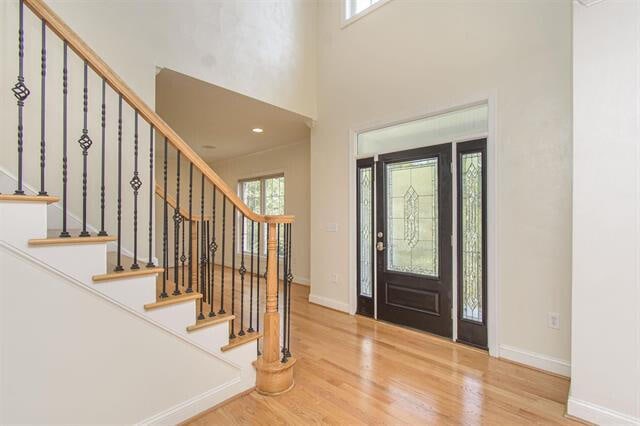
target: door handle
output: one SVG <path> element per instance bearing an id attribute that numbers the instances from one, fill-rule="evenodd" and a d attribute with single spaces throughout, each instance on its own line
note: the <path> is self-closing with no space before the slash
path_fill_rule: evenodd
<path id="1" fill-rule="evenodd" d="M 384 251 L 385 247 L 383 242 L 379 241 L 381 242 L 377 242 L 376 247 L 377 251 Z"/>

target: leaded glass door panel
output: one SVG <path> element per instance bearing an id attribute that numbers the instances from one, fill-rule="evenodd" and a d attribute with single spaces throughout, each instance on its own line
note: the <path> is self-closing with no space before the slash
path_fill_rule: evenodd
<path id="1" fill-rule="evenodd" d="M 377 289 L 377 302 L 378 318 L 449 337 L 452 333 L 451 308 L 451 143 L 406 151 L 381 155 L 377 164 L 377 228 L 376 243 L 378 280 Z"/>
<path id="2" fill-rule="evenodd" d="M 357 246 L 357 310 L 359 314 L 374 317 L 374 304 L 373 300 L 374 284 L 374 236 L 375 232 L 374 215 L 374 178 L 375 174 L 373 157 L 357 160 L 357 227 L 358 231 Z"/>

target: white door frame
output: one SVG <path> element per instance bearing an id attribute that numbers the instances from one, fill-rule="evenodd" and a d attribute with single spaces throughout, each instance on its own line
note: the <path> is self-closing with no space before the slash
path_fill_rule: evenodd
<path id="1" fill-rule="evenodd" d="M 487 235 L 488 239 L 487 252 L 487 272 L 488 344 L 489 354 L 495 357 L 499 356 L 499 293 L 498 264 L 499 258 L 498 241 L 498 160 L 497 149 L 498 143 L 496 122 L 497 112 L 497 94 L 491 93 L 487 95 L 417 112 L 400 117 L 388 117 L 354 126 L 349 131 L 349 218 L 348 222 L 349 244 L 349 313 L 355 314 L 357 307 L 357 282 L 356 199 L 356 159 L 373 157 L 377 161 L 378 155 L 387 152 L 380 152 L 357 156 L 357 135 L 363 132 L 430 117 L 484 103 L 488 104 L 488 130 L 486 134 L 471 135 L 463 140 L 448 141 L 452 143 L 453 176 L 456 176 L 455 148 L 457 143 L 472 139 L 487 138 Z M 452 256 L 452 305 L 453 341 L 457 339 L 457 226 L 455 226 L 457 218 L 457 207 L 455 201 L 452 206 L 453 223 Z M 374 279 L 373 294 L 377 295 L 377 268 L 374 268 Z M 454 201 L 458 185 L 452 185 Z M 377 303 L 374 303 L 374 314 L 377 318 Z"/>

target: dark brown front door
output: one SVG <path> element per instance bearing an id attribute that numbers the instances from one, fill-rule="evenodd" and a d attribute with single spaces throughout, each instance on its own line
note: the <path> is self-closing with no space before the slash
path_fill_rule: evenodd
<path id="1" fill-rule="evenodd" d="M 451 257 L 451 144 L 440 145 L 382 155 L 378 159 L 376 176 L 377 198 L 377 231 L 376 235 L 377 271 L 377 318 L 448 337 L 452 336 L 451 302 L 452 298 Z"/>

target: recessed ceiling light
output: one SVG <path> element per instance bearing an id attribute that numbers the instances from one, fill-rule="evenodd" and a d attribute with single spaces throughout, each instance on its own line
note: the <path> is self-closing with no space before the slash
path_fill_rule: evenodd
<path id="1" fill-rule="evenodd" d="M 255 133 L 263 133 L 264 130 L 261 128 L 254 128 L 251 130 Z"/>

